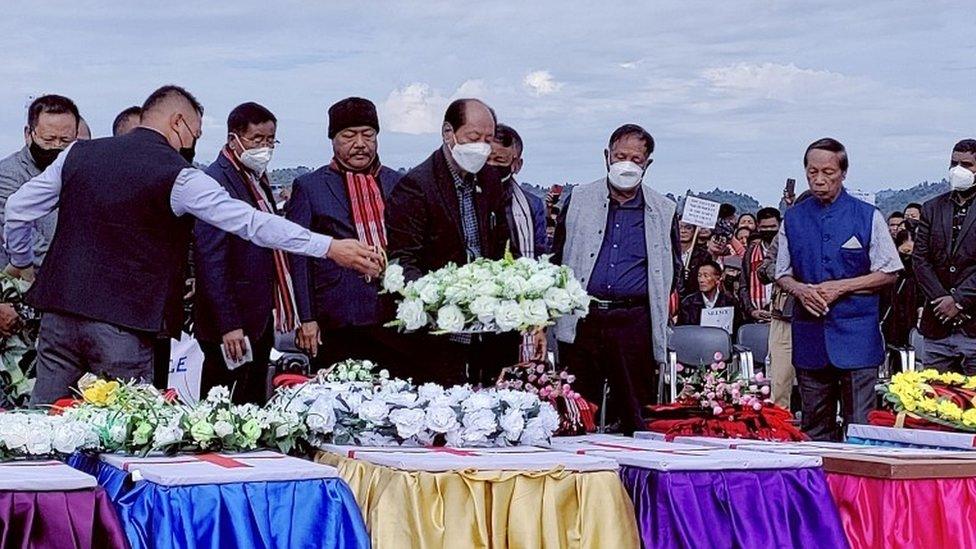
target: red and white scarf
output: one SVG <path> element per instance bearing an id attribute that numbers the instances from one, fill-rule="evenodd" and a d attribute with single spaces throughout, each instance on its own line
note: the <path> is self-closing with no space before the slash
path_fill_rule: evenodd
<path id="1" fill-rule="evenodd" d="M 765 258 L 766 246 L 761 242 L 757 242 L 752 248 L 751 252 L 748 259 L 750 267 L 750 272 L 749 291 L 752 304 L 754 309 L 764 309 L 769 303 L 769 297 L 766 286 L 759 278 L 758 273 Z"/>
<path id="2" fill-rule="evenodd" d="M 294 289 L 284 251 L 274 249 L 273 254 L 275 266 L 275 303 L 274 314 L 275 330 L 280 333 L 287 333 L 292 332 L 299 327 L 297 320 Z M 266 173 L 257 178 L 238 163 L 233 153 L 225 147 L 222 152 L 235 168 L 247 187 L 252 198 L 260 211 L 271 214 L 276 214 L 275 207 L 262 187 L 262 182 L 266 188 L 270 187 Z"/>
<path id="3" fill-rule="evenodd" d="M 373 167 L 364 173 L 359 173 L 348 170 L 334 158 L 331 166 L 344 177 L 350 202 L 352 220 L 357 232 L 358 238 L 364 244 L 385 249 L 387 244 L 384 216 L 385 207 L 381 189 L 376 178 L 379 172 L 380 162 L 376 160 Z"/>

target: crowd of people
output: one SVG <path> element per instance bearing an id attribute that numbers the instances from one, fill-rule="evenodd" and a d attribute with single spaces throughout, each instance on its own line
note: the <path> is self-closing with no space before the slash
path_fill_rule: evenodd
<path id="1" fill-rule="evenodd" d="M 644 428 L 644 406 L 657 402 L 658 366 L 666 361 L 669 326 L 701 323 L 705 309 L 733 308 L 734 327 L 748 323 L 769 323 L 769 372 L 773 401 L 789 408 L 796 384 L 803 429 L 815 439 L 838 437 L 837 408 L 846 422 L 863 422 L 874 401 L 873 388 L 888 342 L 905 343 L 916 324 L 926 340 L 926 365 L 976 372 L 976 240 L 967 237 L 976 216 L 969 214 L 976 163 L 976 140 L 962 140 L 952 150 L 949 178 L 952 192 L 888 216 L 843 190 L 849 161 L 845 146 L 830 137 L 812 142 L 802 157 L 809 189 L 797 196 L 789 185 L 780 205 L 742 213 L 723 203 L 714 228 L 683 223 L 676 203 L 655 190 L 650 173 L 656 141 L 642 126 L 627 123 L 612 132 L 602 153 L 606 174 L 563 194 L 558 186 L 542 199 L 517 182 L 526 146 L 516 129 L 501 123 L 492 107 L 477 99 L 457 99 L 445 110 L 439 147 L 405 174 L 382 164 L 379 153 L 380 120 L 374 104 L 365 98 L 347 97 L 328 108 L 327 135 L 333 148 L 319 168 L 296 179 L 282 212 L 271 191 L 267 170 L 277 146 L 278 119 L 268 108 L 250 101 L 236 107 L 227 115 L 226 142 L 203 170 L 194 166 L 204 107 L 184 88 L 166 85 L 118 115 L 109 138 L 93 139 L 74 102 L 57 94 L 40 97 L 29 106 L 23 149 L 0 161 L 0 208 L 7 275 L 34 282 L 25 300 L 42 313 L 32 405 L 45 405 L 67 395 L 83 373 L 166 384 L 169 337 L 178 337 L 184 325 L 184 301 L 192 302 L 193 330 L 205 355 L 200 389 L 232 384 L 236 401 L 263 401 L 275 333 L 289 333 L 317 368 L 348 358 L 373 359 L 397 375 L 423 382 L 492 384 L 502 368 L 517 362 L 522 338 L 512 334 L 403 334 L 384 327 L 397 306 L 378 281 L 387 260 L 399 263 L 409 281 L 448 264 L 512 254 L 534 258 L 552 253 L 552 260 L 570 267 L 595 301 L 586 317 L 562 317 L 550 330 L 533 333 L 533 348 L 544 358 L 547 340 L 558 342 L 558 359 L 577 377 L 576 390 L 597 404 L 609 388 L 606 416 L 623 433 Z M 0 334 L 17 330 L 17 310 L 0 304 Z"/>

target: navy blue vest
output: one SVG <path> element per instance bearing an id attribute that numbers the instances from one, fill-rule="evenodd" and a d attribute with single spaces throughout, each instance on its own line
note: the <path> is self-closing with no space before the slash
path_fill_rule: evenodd
<path id="1" fill-rule="evenodd" d="M 192 218 L 180 219 L 171 212 L 170 197 L 175 179 L 181 170 L 189 166 L 160 133 L 140 127 L 124 136 L 76 142 L 66 158 L 63 168 L 57 228 L 42 270 L 26 298 L 31 305 L 41 310 L 71 314 L 133 330 L 154 333 L 163 331 L 178 336 L 182 323 L 182 301 L 185 265 L 192 224 Z"/>
<path id="2" fill-rule="evenodd" d="M 800 282 L 815 284 L 825 281 L 857 277 L 871 273 L 869 252 L 875 207 L 842 192 L 832 204 L 825 205 L 815 198 L 808 199 L 791 208 L 786 214 L 785 225 L 794 277 Z M 849 294 L 832 303 L 825 317 L 815 317 L 798 303 L 792 323 L 794 367 L 810 369 L 821 368 L 831 365 L 843 369 L 855 369 L 879 366 L 884 360 L 884 344 L 879 325 L 879 299 L 877 294 Z M 855 238 L 859 246 L 843 246 Z"/>

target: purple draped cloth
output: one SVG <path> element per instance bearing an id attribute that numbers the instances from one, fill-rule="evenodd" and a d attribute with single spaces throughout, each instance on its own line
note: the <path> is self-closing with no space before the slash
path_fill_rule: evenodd
<path id="1" fill-rule="evenodd" d="M 129 546 L 115 511 L 102 487 L 97 488 L 69 491 L 24 492 L 18 491 L 0 491 L 0 549 L 42 548 L 113 549 L 123 549 Z"/>
<path id="2" fill-rule="evenodd" d="M 621 465 L 620 476 L 634 503 L 643 546 L 648 549 L 667 548 L 764 548 L 793 547 L 847 548 L 848 544 L 823 471 L 817 468 L 765 470 L 709 471 L 686 471 L 664 472 Z"/>

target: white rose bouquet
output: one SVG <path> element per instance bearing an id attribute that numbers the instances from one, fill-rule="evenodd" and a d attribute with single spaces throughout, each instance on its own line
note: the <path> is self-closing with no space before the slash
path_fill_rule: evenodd
<path id="1" fill-rule="evenodd" d="M 591 299 L 568 267 L 550 264 L 548 255 L 538 259 L 523 258 L 515 259 L 508 252 L 502 260 L 478 259 L 461 267 L 451 264 L 411 282 L 405 282 L 402 266 L 391 264 L 387 267 L 383 282 L 384 291 L 400 295 L 395 321 L 388 324 L 410 332 L 427 327 L 434 333 L 458 333 L 528 331 L 552 324 L 559 317 L 571 314 L 586 316 Z"/>
<path id="2" fill-rule="evenodd" d="M 446 389 L 434 383 L 427 383 L 418 387 L 399 379 L 341 382 L 324 380 L 320 377 L 301 385 L 279 389 L 269 406 L 293 412 L 304 418 L 310 444 L 330 443 L 372 446 L 427 446 L 431 445 L 486 446 L 532 445 L 545 442 L 559 426 L 559 415 L 549 403 L 540 401 L 537 395 L 521 391 L 489 389 L 475 390 L 466 385 Z"/>

